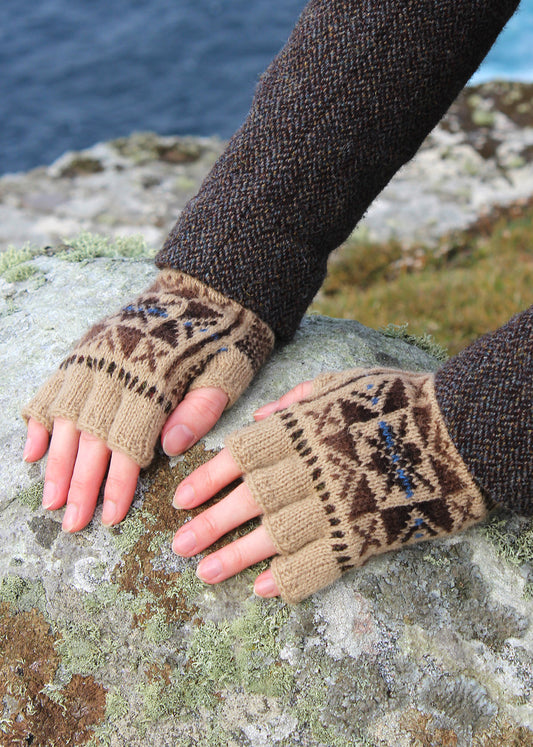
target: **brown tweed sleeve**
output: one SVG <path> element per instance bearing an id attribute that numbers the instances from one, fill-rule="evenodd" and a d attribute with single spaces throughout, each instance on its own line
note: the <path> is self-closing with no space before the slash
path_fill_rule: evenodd
<path id="1" fill-rule="evenodd" d="M 75 422 L 78 428 L 104 440 L 111 449 L 122 451 L 144 468 L 151 461 L 156 440 L 166 419 L 188 390 L 207 386 L 220 387 L 228 394 L 228 407 L 237 399 L 269 354 L 273 345 L 273 333 L 256 315 L 198 281 L 174 270 L 167 269 L 161 272 L 150 288 L 121 310 L 93 326 L 78 343 L 71 354 L 62 362 L 58 371 L 41 389 L 23 411 L 24 419 L 35 418 L 51 432 L 54 418 L 61 417 Z"/>
<path id="2" fill-rule="evenodd" d="M 245 481 L 264 514 L 263 522 L 279 554 L 272 561 L 272 571 L 284 600 L 295 603 L 336 579 L 344 572 L 367 561 L 368 557 L 417 542 L 454 533 L 482 519 L 487 513 L 486 503 L 449 435 L 435 398 L 433 376 L 382 369 L 358 369 L 317 379 L 312 397 L 228 437 L 226 445 L 245 475 Z"/>
<path id="3" fill-rule="evenodd" d="M 328 254 L 346 238 L 369 205 L 403 163 L 410 159 L 473 73 L 518 4 L 516 0 L 310 0 L 287 43 L 262 77 L 248 117 L 212 170 L 195 198 L 188 203 L 157 259 L 158 266 L 171 266 L 194 276 L 256 313 L 281 338 L 290 338 L 324 278 Z"/>
<path id="4" fill-rule="evenodd" d="M 500 329 L 479 339 L 444 365 L 436 375 L 436 396 L 449 431 L 468 468 L 485 495 L 491 500 L 519 512 L 533 514 L 533 306 L 512 319 Z"/>

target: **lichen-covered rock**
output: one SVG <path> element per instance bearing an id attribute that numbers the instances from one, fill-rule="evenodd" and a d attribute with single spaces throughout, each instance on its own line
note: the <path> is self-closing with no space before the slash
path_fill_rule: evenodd
<path id="1" fill-rule="evenodd" d="M 69 263 L 60 255 L 26 259 L 33 272 L 17 282 L 0 281 L 1 429 L 0 501 L 1 523 L 0 648 L 0 744 L 79 745 L 269 745 L 519 745 L 533 744 L 533 633 L 530 589 L 531 531 L 526 521 L 505 513 L 459 536 L 379 557 L 297 607 L 256 599 L 250 591 L 257 568 L 215 587 L 204 586 L 194 575 L 195 562 L 174 556 L 169 546 L 173 533 L 191 514 L 173 510 L 171 501 L 177 482 L 220 447 L 227 432 L 247 423 L 254 408 L 324 370 L 374 364 L 421 369 L 435 368 L 435 361 L 419 349 L 350 322 L 308 317 L 292 343 L 278 350 L 245 395 L 202 443 L 174 461 L 159 455 L 142 476 L 132 510 L 122 524 L 108 531 L 99 524 L 101 508 L 85 531 L 69 536 L 60 531 L 61 512 L 47 513 L 39 507 L 43 467 L 20 462 L 25 430 L 17 411 L 88 325 L 143 288 L 156 271 L 147 261 L 105 257 Z"/>

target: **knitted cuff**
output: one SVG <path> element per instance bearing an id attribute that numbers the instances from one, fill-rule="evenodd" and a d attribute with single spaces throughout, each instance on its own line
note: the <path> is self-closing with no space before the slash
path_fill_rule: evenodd
<path id="1" fill-rule="evenodd" d="M 111 449 L 122 451 L 143 467 L 150 463 L 157 438 L 165 421 L 187 390 L 209 386 L 222 388 L 229 396 L 228 407 L 240 396 L 271 351 L 275 339 L 271 330 L 251 312 L 194 279 L 175 270 L 163 270 L 151 287 L 134 301 L 90 329 L 60 366 L 59 371 L 46 383 L 23 411 L 26 422 L 31 416 L 40 422 L 51 432 L 54 418 L 61 417 L 74 421 L 79 429 L 93 434 L 105 441 Z"/>
<path id="2" fill-rule="evenodd" d="M 279 554 L 272 562 L 273 573 L 284 601 L 295 603 L 339 577 L 344 571 L 363 564 L 369 557 L 419 541 L 453 533 L 482 519 L 487 513 L 485 502 L 448 434 L 435 398 L 433 375 L 380 369 L 358 369 L 318 378 L 312 397 L 228 437 L 226 444 L 243 473 L 251 493 L 264 512 L 263 522 Z"/>

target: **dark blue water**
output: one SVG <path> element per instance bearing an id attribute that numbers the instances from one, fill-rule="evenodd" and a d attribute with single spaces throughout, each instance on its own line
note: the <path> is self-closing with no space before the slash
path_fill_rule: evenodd
<path id="1" fill-rule="evenodd" d="M 247 113 L 258 76 L 285 42 L 306 0 L 0 0 L 0 172 L 23 170 L 49 162 L 68 149 L 77 149 L 137 130 L 154 130 L 161 133 L 230 136 Z M 476 81 L 499 77 L 533 80 L 533 0 L 523 0 L 519 13 L 513 19 L 477 75 Z"/>

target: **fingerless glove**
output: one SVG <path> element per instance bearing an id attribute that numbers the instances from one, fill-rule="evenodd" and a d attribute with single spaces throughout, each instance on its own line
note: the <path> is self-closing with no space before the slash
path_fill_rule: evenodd
<path id="1" fill-rule="evenodd" d="M 235 402 L 270 353 L 274 339 L 273 333 L 255 314 L 198 281 L 178 271 L 168 269 L 161 272 L 151 287 L 134 301 L 92 327 L 61 364 L 59 370 L 43 387 L 23 411 L 24 419 L 35 418 L 51 432 L 54 418 L 61 417 L 74 421 L 79 429 L 91 433 L 105 441 L 111 449 L 123 452 L 144 468 L 151 461 L 156 440 L 166 419 L 188 390 L 209 386 L 222 388 L 228 395 L 228 407 Z"/>
<path id="2" fill-rule="evenodd" d="M 226 444 L 243 473 L 252 495 L 264 512 L 263 522 L 279 554 L 272 562 L 272 570 L 283 599 L 294 604 L 337 578 L 345 571 L 363 564 L 369 557 L 427 539 L 452 534 L 484 518 L 487 506 L 448 433 L 435 398 L 433 375 L 381 369 L 355 369 L 348 372 L 324 375 L 315 381 L 312 397 L 228 437 Z"/>

